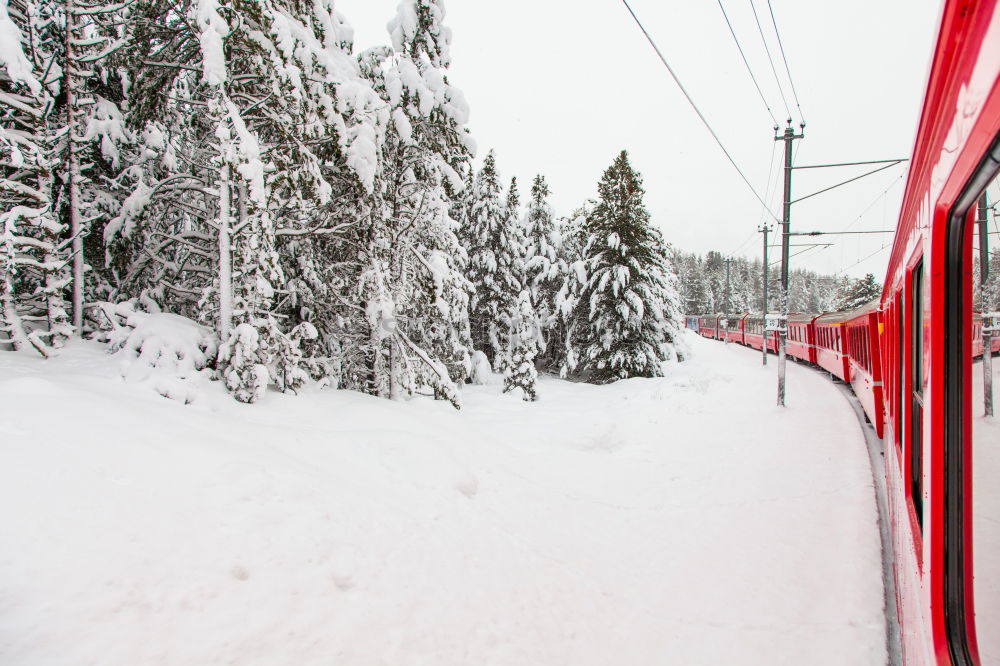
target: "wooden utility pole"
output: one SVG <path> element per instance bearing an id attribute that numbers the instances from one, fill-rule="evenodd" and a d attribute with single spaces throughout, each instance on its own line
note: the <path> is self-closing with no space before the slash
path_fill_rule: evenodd
<path id="1" fill-rule="evenodd" d="M 789 251 L 790 229 L 792 160 L 792 147 L 794 140 L 804 138 L 804 124 L 800 124 L 801 134 L 795 134 L 790 119 L 782 135 L 777 135 L 777 126 L 774 141 L 783 141 L 785 145 L 783 206 L 782 225 L 781 302 L 780 312 L 785 318 L 784 322 L 778 327 L 778 395 L 777 402 L 778 406 L 785 406 L 786 351 L 787 335 L 787 317 L 789 310 Z"/>
<path id="2" fill-rule="evenodd" d="M 980 288 L 982 317 L 983 367 L 984 411 L 986 416 L 994 416 L 993 398 L 992 343 L 993 332 L 989 315 L 993 304 L 987 301 L 986 287 L 988 283 L 990 270 L 987 220 L 988 206 L 987 196 L 984 192 L 979 202 L 977 214 L 979 237 L 980 265 Z"/>
<path id="3" fill-rule="evenodd" d="M 728 318 L 730 311 L 730 266 L 733 258 L 725 258 L 726 268 L 726 285 L 724 309 L 724 312 Z"/>

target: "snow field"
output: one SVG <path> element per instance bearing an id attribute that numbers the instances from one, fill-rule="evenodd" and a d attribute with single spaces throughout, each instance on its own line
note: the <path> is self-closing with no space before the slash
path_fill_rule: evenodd
<path id="1" fill-rule="evenodd" d="M 426 399 L 395 403 L 349 392 L 307 390 L 298 397 L 271 392 L 254 407 L 235 403 L 217 383 L 205 383 L 191 406 L 165 399 L 145 385 L 126 383 L 100 345 L 79 343 L 48 363 L 25 353 L 0 354 L 0 664 L 334 664 L 340 665 L 477 664 L 883 664 L 886 660 L 878 528 L 867 453 L 852 409 L 820 374 L 789 364 L 789 409 L 774 408 L 774 364 L 762 369 L 758 352 L 691 336 L 693 361 L 668 367 L 668 377 L 594 386 L 541 378 L 537 404 L 500 394 L 502 385 L 466 386 L 462 412 Z"/>

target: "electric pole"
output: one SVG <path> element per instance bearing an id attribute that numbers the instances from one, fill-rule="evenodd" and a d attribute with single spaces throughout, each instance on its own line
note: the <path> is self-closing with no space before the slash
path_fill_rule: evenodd
<path id="1" fill-rule="evenodd" d="M 767 341 L 768 333 L 767 326 L 769 277 L 768 254 L 768 234 L 774 228 L 767 224 L 758 227 L 758 232 L 763 233 L 763 328 L 762 361 L 763 365 L 767 366 Z"/>
<path id="2" fill-rule="evenodd" d="M 791 200 L 792 148 L 794 140 L 804 138 L 804 131 L 805 123 L 800 123 L 801 134 L 795 134 L 789 117 L 787 126 L 782 135 L 777 135 L 778 127 L 775 127 L 775 141 L 783 141 L 785 145 L 783 208 L 782 222 L 781 305 L 780 313 L 785 317 L 778 329 L 778 395 L 777 402 L 778 406 L 785 406 L 786 351 L 787 333 L 787 317 L 789 310 L 789 251 Z"/>
<path id="3" fill-rule="evenodd" d="M 725 258 L 726 270 L 726 283 L 724 309 L 724 318 L 726 322 L 726 329 L 725 344 L 728 344 L 729 338 L 728 332 L 729 328 L 730 295 L 730 266 L 733 258 Z"/>
<path id="4" fill-rule="evenodd" d="M 733 258 L 725 258 L 726 268 L 726 285 L 724 309 L 724 312 L 728 318 L 730 310 L 730 266 Z"/>
<path id="5" fill-rule="evenodd" d="M 992 338 L 994 334 L 990 328 L 991 323 L 989 313 L 992 309 L 992 303 L 987 302 L 987 286 L 990 270 L 989 259 L 987 216 L 988 208 L 987 196 L 984 192 L 979 202 L 977 214 L 979 237 L 981 302 L 982 320 L 983 362 L 984 396 L 984 410 L 986 416 L 994 416 L 993 402 L 992 369 Z"/>

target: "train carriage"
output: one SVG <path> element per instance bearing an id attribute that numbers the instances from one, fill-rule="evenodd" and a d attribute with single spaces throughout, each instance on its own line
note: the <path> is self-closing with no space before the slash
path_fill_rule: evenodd
<path id="1" fill-rule="evenodd" d="M 998 197 L 1000 165 L 1000 16 L 994 1 L 949 0 L 945 3 L 880 305 L 883 314 L 882 363 L 886 387 L 885 472 L 887 477 L 897 599 L 905 664 L 1000 664 L 1000 493 L 993 492 L 1000 467 L 993 453 L 1000 439 L 1000 429 L 984 417 L 983 357 L 975 355 L 973 296 L 973 238 L 979 213 L 989 210 L 985 196 Z"/>
<path id="2" fill-rule="evenodd" d="M 844 326 L 848 316 L 844 313 L 828 313 L 816 317 L 812 325 L 815 339 L 815 363 L 842 381 L 848 381 L 850 369 L 845 337 L 844 332 Z"/>
<path id="3" fill-rule="evenodd" d="M 720 339 L 719 330 L 719 321 L 720 317 L 717 315 L 703 315 L 699 317 L 699 325 L 698 332 L 704 337 L 715 339 Z"/>
<path id="4" fill-rule="evenodd" d="M 778 343 L 776 335 L 772 332 L 765 333 L 765 323 L 763 315 L 747 315 L 744 320 L 744 331 L 746 344 L 751 347 L 758 350 L 762 350 L 766 337 L 768 351 L 777 354 Z"/>
<path id="5" fill-rule="evenodd" d="M 789 314 L 787 320 L 787 330 L 786 353 L 791 357 L 807 363 L 817 364 L 814 320 L 818 317 L 814 314 Z"/>
<path id="6" fill-rule="evenodd" d="M 851 385 L 876 433 L 881 439 L 884 431 L 883 386 L 879 344 L 879 315 L 876 301 L 847 314 L 844 327 L 848 358 L 847 380 Z"/>
<path id="7" fill-rule="evenodd" d="M 720 328 L 723 328 L 722 333 L 729 342 L 741 344 L 745 344 L 744 325 L 745 314 L 734 314 L 720 318 Z"/>
<path id="8" fill-rule="evenodd" d="M 972 352 L 974 357 L 978 358 L 982 356 L 984 348 L 984 343 L 982 335 L 983 323 L 982 313 L 976 312 L 973 314 L 972 337 Z M 1000 335 L 993 335 L 991 341 L 991 350 L 994 355 L 1000 354 Z"/>

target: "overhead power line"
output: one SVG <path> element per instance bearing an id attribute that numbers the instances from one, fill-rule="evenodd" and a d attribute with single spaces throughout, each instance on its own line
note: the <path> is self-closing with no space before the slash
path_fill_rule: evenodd
<path id="1" fill-rule="evenodd" d="M 749 243 L 751 239 L 755 237 L 757 233 L 756 229 L 755 231 L 751 232 L 751 235 L 746 238 L 734 251 L 730 252 L 727 256 L 733 256 Z"/>
<path id="2" fill-rule="evenodd" d="M 909 161 L 909 158 L 893 158 L 894 159 L 860 161 L 856 162 L 837 163 L 812 165 L 793 166 L 792 169 L 805 169 L 824 168 L 850 166 L 865 165 L 893 163 L 891 165 Z"/>
<path id="3" fill-rule="evenodd" d="M 805 124 L 805 118 L 801 107 L 790 71 L 783 45 L 774 15 L 773 8 L 771 4 L 771 0 L 768 0 L 768 6 L 777 39 L 788 78 L 795 102 L 800 114 L 800 121 Z"/>
<path id="4" fill-rule="evenodd" d="M 656 53 L 687 100 L 726 156 L 729 161 L 758 201 L 766 208 L 767 204 L 759 194 L 739 167 L 714 130 L 693 100 L 664 56 L 629 4 L 627 0 L 621 0 Z M 769 208 L 768 213 L 777 221 L 781 222 Z"/>
<path id="5" fill-rule="evenodd" d="M 776 191 L 772 192 L 772 180 L 775 170 L 775 157 L 777 142 L 772 142 L 772 151 L 769 160 L 769 167 L 768 178 L 765 193 L 765 199 L 771 202 Z M 766 218 L 765 214 L 769 209 L 769 207 L 763 206 L 761 212 L 758 222 L 758 226 L 764 223 Z"/>
<path id="6" fill-rule="evenodd" d="M 883 245 L 882 247 L 860 259 L 853 264 L 839 271 L 835 275 L 842 274 L 860 264 L 875 256 L 881 252 L 887 249 L 892 246 L 887 245 Z"/>
<path id="7" fill-rule="evenodd" d="M 851 231 L 821 232 L 823 231 L 799 232 L 795 232 L 788 234 L 791 236 L 808 236 L 831 235 L 847 235 L 870 234 L 893 234 L 897 231 L 894 228 L 889 230 L 873 230 Z"/>
<path id="8" fill-rule="evenodd" d="M 778 124 L 773 112 L 764 95 L 750 66 L 725 10 L 721 0 L 718 0 L 718 4 L 722 12 L 730 32 L 738 49 L 750 77 L 764 105 L 774 124 Z"/>
<path id="9" fill-rule="evenodd" d="M 906 174 L 906 170 L 905 170 L 897 177 L 857 215 L 850 223 L 843 227 L 842 231 L 845 231 L 849 229 L 862 219 L 866 213 L 885 197 L 892 188 L 902 181 Z"/>
<path id="10" fill-rule="evenodd" d="M 752 1 L 750 3 L 762 41 L 766 53 L 783 103 L 785 107 L 786 113 L 789 119 L 791 119 L 791 115 L 787 101 L 776 68 L 761 25 L 754 5 Z"/>
<path id="11" fill-rule="evenodd" d="M 904 161 L 905 160 L 896 160 L 886 165 L 828 187 L 791 201 L 792 204 L 802 201 L 844 185 L 892 167 Z"/>

